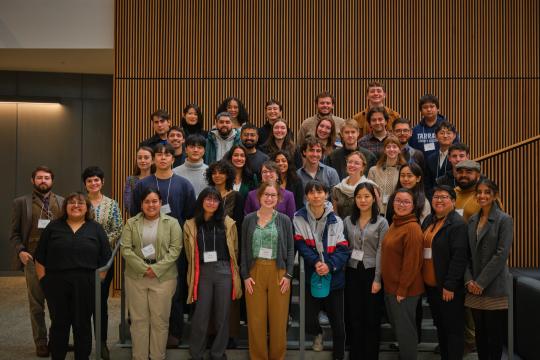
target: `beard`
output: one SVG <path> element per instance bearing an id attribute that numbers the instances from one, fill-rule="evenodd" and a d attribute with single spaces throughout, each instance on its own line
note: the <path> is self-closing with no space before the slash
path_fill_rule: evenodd
<path id="1" fill-rule="evenodd" d="M 52 185 L 50 188 L 49 186 L 45 184 L 37 185 L 34 184 L 34 189 L 39 192 L 39 193 L 44 194 L 48 193 L 52 188 Z"/>
<path id="2" fill-rule="evenodd" d="M 459 186 L 462 190 L 467 190 L 471 188 L 476 185 L 477 181 L 478 180 L 470 181 L 470 183 L 467 179 L 466 182 L 465 182 L 458 180 L 457 181 L 457 182 Z"/>
<path id="3" fill-rule="evenodd" d="M 245 148 L 250 149 L 254 148 L 257 145 L 255 144 L 257 143 L 249 141 L 251 142 L 244 142 L 242 143 Z"/>
<path id="4" fill-rule="evenodd" d="M 218 131 L 220 136 L 225 139 L 226 138 L 231 134 L 232 130 L 233 129 L 223 128 L 219 128 Z"/>

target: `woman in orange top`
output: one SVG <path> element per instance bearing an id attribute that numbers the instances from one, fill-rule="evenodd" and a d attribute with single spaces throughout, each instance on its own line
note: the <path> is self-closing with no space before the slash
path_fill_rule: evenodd
<path id="1" fill-rule="evenodd" d="M 434 322 L 436 326 L 442 360 L 462 359 L 464 347 L 464 275 L 467 263 L 467 248 L 468 244 L 467 227 L 463 219 L 455 210 L 456 193 L 451 187 L 443 185 L 435 187 L 432 202 L 433 213 L 427 217 L 423 224 L 424 238 L 424 261 L 422 270 L 427 296 Z"/>
<path id="2" fill-rule="evenodd" d="M 405 360 L 415 360 L 417 356 L 417 347 L 418 337 L 415 324 L 416 312 L 416 307 L 424 288 L 421 270 L 422 266 L 422 247 L 423 235 L 414 213 L 415 201 L 413 194 L 409 189 L 401 188 L 396 191 L 393 203 L 394 215 L 393 222 L 383 240 L 381 258 L 381 270 L 384 288 L 387 313 L 391 322 L 399 345 L 400 359 Z"/>

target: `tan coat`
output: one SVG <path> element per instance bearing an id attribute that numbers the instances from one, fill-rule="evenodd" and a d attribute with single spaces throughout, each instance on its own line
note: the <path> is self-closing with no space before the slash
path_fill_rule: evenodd
<path id="1" fill-rule="evenodd" d="M 188 289 L 187 304 L 197 301 L 197 289 L 199 278 L 199 259 L 197 241 L 197 228 L 194 219 L 190 219 L 184 223 L 184 243 L 186 255 L 188 262 L 187 279 Z M 238 236 L 235 221 L 226 215 L 224 222 L 225 222 L 227 246 L 230 256 L 232 279 L 232 300 L 239 299 L 242 295 L 241 281 L 239 274 L 239 268 L 237 260 L 238 256 Z"/>

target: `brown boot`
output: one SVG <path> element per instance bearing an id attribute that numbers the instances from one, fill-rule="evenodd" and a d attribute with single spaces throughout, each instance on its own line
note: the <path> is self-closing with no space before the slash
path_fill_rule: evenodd
<path id="1" fill-rule="evenodd" d="M 49 349 L 47 345 L 36 345 L 36 355 L 39 357 L 49 357 Z"/>

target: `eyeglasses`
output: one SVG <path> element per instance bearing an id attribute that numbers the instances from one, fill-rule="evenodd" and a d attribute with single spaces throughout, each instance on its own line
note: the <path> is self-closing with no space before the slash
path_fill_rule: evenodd
<path id="1" fill-rule="evenodd" d="M 446 200 L 450 199 L 450 196 L 448 195 L 434 195 L 433 198 L 433 200 Z"/>
<path id="2" fill-rule="evenodd" d="M 438 135 L 446 137 L 447 136 L 452 136 L 454 133 L 450 131 L 440 131 L 436 134 Z"/>
<path id="3" fill-rule="evenodd" d="M 411 130 L 409 129 L 397 129 L 392 131 L 396 134 L 400 134 L 404 133 L 402 134 L 410 133 Z"/>
<path id="4" fill-rule="evenodd" d="M 263 196 L 267 198 L 277 198 L 278 194 L 264 193 L 263 192 Z"/>
<path id="5" fill-rule="evenodd" d="M 394 204 L 404 206 L 408 206 L 412 205 L 412 202 L 408 200 L 401 200 L 395 199 L 394 202 Z"/>
<path id="6" fill-rule="evenodd" d="M 211 203 L 219 203 L 219 199 L 212 197 L 206 197 L 204 200 L 204 202 Z"/>
<path id="7" fill-rule="evenodd" d="M 86 202 L 83 200 L 70 200 L 66 202 L 68 203 L 66 204 L 73 206 L 86 206 Z"/>

